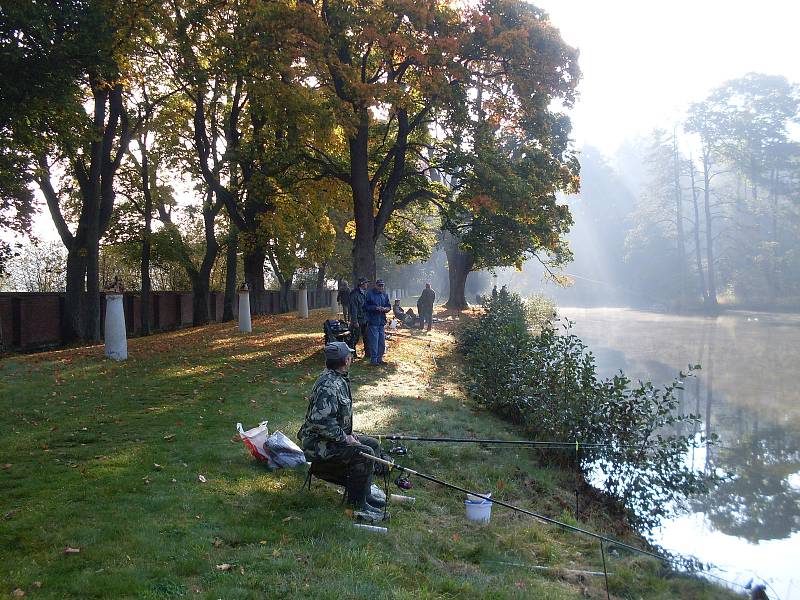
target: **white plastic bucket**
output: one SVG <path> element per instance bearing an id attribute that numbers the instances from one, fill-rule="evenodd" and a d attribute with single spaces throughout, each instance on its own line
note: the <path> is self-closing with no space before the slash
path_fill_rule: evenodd
<path id="1" fill-rule="evenodd" d="M 482 500 L 478 502 L 469 500 L 465 500 L 466 518 L 471 521 L 483 523 L 487 523 L 490 521 L 492 502 Z"/>
<path id="2" fill-rule="evenodd" d="M 472 494 L 467 494 L 467 500 L 471 502 L 480 503 L 486 501 L 482 498 L 476 495 Z M 489 493 L 481 494 L 487 498 L 491 498 L 492 494 L 490 491 Z"/>

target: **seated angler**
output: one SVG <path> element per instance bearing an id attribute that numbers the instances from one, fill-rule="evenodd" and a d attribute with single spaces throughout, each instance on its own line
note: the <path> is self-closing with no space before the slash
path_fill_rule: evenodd
<path id="1" fill-rule="evenodd" d="M 312 463 L 312 473 L 318 477 L 344 486 L 348 504 L 355 509 L 357 516 L 374 521 L 384 520 L 384 503 L 370 494 L 375 463 L 361 456 L 361 452 L 381 457 L 379 441 L 365 435 L 352 435 L 352 396 L 348 374 L 352 359 L 351 349 L 343 342 L 333 342 L 325 346 L 326 369 L 317 380 L 313 388 L 304 422 L 298 434 L 306 459 Z"/>

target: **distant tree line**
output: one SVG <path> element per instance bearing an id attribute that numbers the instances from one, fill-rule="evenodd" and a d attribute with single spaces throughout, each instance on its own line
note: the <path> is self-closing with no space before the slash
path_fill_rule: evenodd
<path id="1" fill-rule="evenodd" d="M 143 331 L 148 332 L 149 291 L 164 282 L 154 280 L 177 265 L 194 293 L 196 325 L 208 321 L 207 293 L 214 279 L 224 276 L 225 313 L 229 318 L 238 279 L 248 281 L 253 312 L 261 313 L 266 271 L 286 296 L 299 277 L 323 284 L 328 279 L 374 277 L 381 263 L 405 263 L 426 258 L 437 243 L 448 243 L 452 306 L 463 307 L 466 276 L 475 269 L 516 264 L 530 255 L 557 266 L 570 258 L 563 238 L 571 222 L 569 210 L 556 202 L 556 192 L 578 189 L 578 163 L 569 141 L 570 121 L 553 106 L 571 106 L 579 76 L 576 51 L 565 44 L 545 13 L 522 0 L 484 0 L 464 9 L 434 0 L 353 1 L 349 0 L 192 0 L 110 2 L 104 0 L 7 1 L 0 12 L 0 229 L 29 232 L 34 189 L 42 194 L 64 248 L 63 274 L 69 334 L 77 339 L 98 340 L 103 260 L 136 267 L 129 275 L 141 290 Z M 0 246 L 0 270 L 14 248 Z"/>
<path id="2" fill-rule="evenodd" d="M 782 77 L 751 73 L 715 88 L 706 99 L 687 107 L 685 118 L 668 129 L 656 130 L 648 139 L 628 141 L 610 162 L 592 147 L 581 150 L 582 193 L 569 202 L 577 224 L 568 237 L 576 259 L 567 271 L 574 279 L 574 287 L 554 292 L 563 304 L 623 304 L 675 310 L 704 310 L 714 314 L 722 304 L 800 310 L 800 89 Z"/>

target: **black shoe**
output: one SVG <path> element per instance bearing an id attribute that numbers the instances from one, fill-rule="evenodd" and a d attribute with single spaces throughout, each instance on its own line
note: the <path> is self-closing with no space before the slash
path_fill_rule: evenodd
<path id="1" fill-rule="evenodd" d="M 387 362 L 382 360 L 377 363 L 377 364 L 381 366 L 387 366 L 390 364 Z"/>

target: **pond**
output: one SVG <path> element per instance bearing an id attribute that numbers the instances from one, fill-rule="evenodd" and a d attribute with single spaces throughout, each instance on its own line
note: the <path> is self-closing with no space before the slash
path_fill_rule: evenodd
<path id="1" fill-rule="evenodd" d="M 668 382 L 690 363 L 703 366 L 695 378 L 688 378 L 681 399 L 684 411 L 702 415 L 704 433 L 716 432 L 721 443 L 710 451 L 696 451 L 686 458 L 698 469 L 719 469 L 734 475 L 704 498 L 693 499 L 687 513 L 669 519 L 655 532 L 652 540 L 669 550 L 690 555 L 718 566 L 712 573 L 743 586 L 750 580 L 767 582 L 770 598 L 800 600 L 800 377 L 800 315 L 732 311 L 718 317 L 682 316 L 614 308 L 561 308 L 558 314 L 575 322 L 574 331 L 596 356 L 599 375 L 608 377 L 621 369 L 632 379 L 649 379 L 660 385 Z"/>

